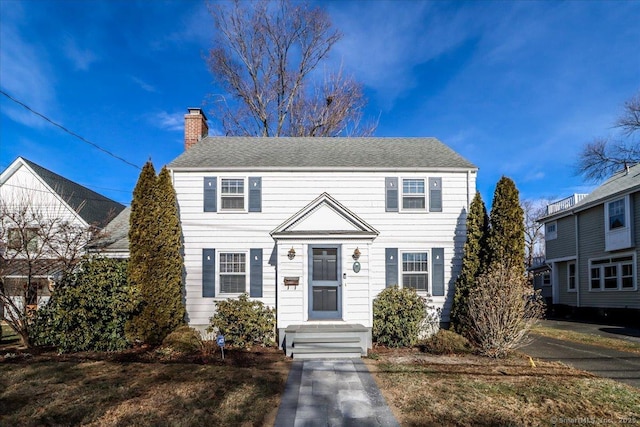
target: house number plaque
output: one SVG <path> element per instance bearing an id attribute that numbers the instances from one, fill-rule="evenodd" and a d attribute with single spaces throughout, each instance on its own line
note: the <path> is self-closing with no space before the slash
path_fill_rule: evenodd
<path id="1" fill-rule="evenodd" d="M 356 261 L 353 265 L 353 269 L 354 273 L 359 273 L 361 269 L 361 267 L 360 263 Z"/>

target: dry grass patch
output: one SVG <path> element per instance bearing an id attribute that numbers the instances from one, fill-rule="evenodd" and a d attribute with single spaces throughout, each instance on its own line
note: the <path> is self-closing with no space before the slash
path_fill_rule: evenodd
<path id="1" fill-rule="evenodd" d="M 640 344 L 620 338 L 611 338 L 598 335 L 565 330 L 542 326 L 538 325 L 533 328 L 531 332 L 535 334 L 557 339 L 593 345 L 601 347 L 640 354 Z"/>
<path id="2" fill-rule="evenodd" d="M 377 360 L 368 359 L 367 363 L 395 416 L 403 426 L 541 426 L 554 424 L 554 420 L 587 419 L 606 421 L 612 426 L 625 420 L 635 420 L 640 424 L 640 390 L 567 367 L 559 363 L 536 362 L 536 368 L 532 367 L 528 358 L 520 355 L 498 360 L 471 355 L 455 356 L 431 356 L 412 350 L 399 351 L 384 351 L 376 354 Z"/>
<path id="3" fill-rule="evenodd" d="M 208 426 L 219 425 L 248 426 L 273 425 L 280 397 L 285 385 L 290 363 L 281 352 L 274 349 L 267 349 L 256 352 L 226 352 L 225 362 L 218 359 L 196 361 L 186 360 L 161 363 L 151 353 L 134 353 L 104 354 L 92 353 L 60 356 L 53 354 L 34 355 L 30 357 L 4 358 L 0 355 L 0 425 L 25 426 L 54 425 L 125 426 L 134 425 Z"/>

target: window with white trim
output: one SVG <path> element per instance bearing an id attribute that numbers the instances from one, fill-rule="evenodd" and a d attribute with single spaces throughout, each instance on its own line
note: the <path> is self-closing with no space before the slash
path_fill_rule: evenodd
<path id="1" fill-rule="evenodd" d="M 567 268 L 567 285 L 568 291 L 576 291 L 576 263 L 574 262 L 569 262 Z"/>
<path id="2" fill-rule="evenodd" d="M 220 198 L 221 200 L 220 209 L 224 211 L 240 211 L 245 209 L 245 180 L 241 178 L 221 178 L 221 187 Z"/>
<path id="3" fill-rule="evenodd" d="M 402 179 L 402 211 L 422 211 L 426 210 L 426 204 L 425 181 L 424 179 L 410 179 Z"/>
<path id="4" fill-rule="evenodd" d="M 636 290 L 635 269 L 635 257 L 631 255 L 612 258 L 599 259 L 590 261 L 590 290 Z"/>
<path id="5" fill-rule="evenodd" d="M 404 252 L 402 255 L 402 286 L 415 289 L 418 291 L 428 292 L 428 256 L 427 252 Z"/>
<path id="6" fill-rule="evenodd" d="M 605 250 L 609 252 L 634 247 L 634 239 L 631 224 L 631 202 L 629 194 L 620 198 L 604 203 L 605 236 Z"/>
<path id="7" fill-rule="evenodd" d="M 247 276 L 246 257 L 246 253 L 226 252 L 221 252 L 219 255 L 219 269 L 220 293 L 242 293 L 246 291 Z"/>
<path id="8" fill-rule="evenodd" d="M 625 199 L 621 199 L 608 203 L 608 224 L 609 230 L 613 230 L 617 228 L 625 227 Z"/>
<path id="9" fill-rule="evenodd" d="M 545 229 L 545 240 L 553 240 L 557 239 L 557 223 L 558 222 L 554 221 L 546 224 Z"/>

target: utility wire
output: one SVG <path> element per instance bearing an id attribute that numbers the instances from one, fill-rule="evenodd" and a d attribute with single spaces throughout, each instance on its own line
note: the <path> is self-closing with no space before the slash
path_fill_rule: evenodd
<path id="1" fill-rule="evenodd" d="M 75 133 L 71 131 L 65 127 L 57 123 L 50 119 L 46 116 L 34 110 L 24 103 L 16 99 L 1 89 L 0 88 L 0 93 L 8 98 L 12 101 L 20 105 L 32 113 L 40 117 L 46 121 L 57 127 L 61 129 L 65 132 L 75 137 L 88 144 L 112 157 L 113 157 L 141 171 L 140 167 L 111 152 Z"/>

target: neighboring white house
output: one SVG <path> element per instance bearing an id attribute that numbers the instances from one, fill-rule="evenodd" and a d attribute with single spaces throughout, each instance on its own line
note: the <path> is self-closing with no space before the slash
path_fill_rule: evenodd
<path id="1" fill-rule="evenodd" d="M 546 261 L 552 268 L 553 304 L 577 309 L 598 311 L 610 317 L 616 312 L 637 320 L 640 312 L 640 292 L 638 288 L 638 271 L 640 260 L 640 163 L 616 174 L 588 195 L 574 195 L 549 205 L 546 216 L 540 220 L 545 226 Z"/>
<path id="2" fill-rule="evenodd" d="M 0 277 L 4 282 L 7 292 L 17 299 L 27 298 L 27 306 L 34 306 L 41 304 L 48 299 L 54 281 L 70 257 L 77 257 L 83 246 L 91 237 L 91 233 L 97 231 L 124 209 L 124 206 L 26 159 L 19 157 L 0 174 Z M 32 280 L 32 289 L 25 292 L 25 284 L 29 276 Z"/>
<path id="3" fill-rule="evenodd" d="M 371 342 L 370 333 L 373 321 L 372 302 L 385 287 L 396 285 L 416 288 L 421 295 L 431 295 L 435 306 L 442 308 L 442 322 L 448 322 L 454 282 L 460 268 L 466 233 L 466 216 L 470 202 L 475 193 L 477 167 L 434 138 L 285 138 L 209 137 L 206 118 L 200 109 L 193 108 L 185 117 L 185 152 L 169 164 L 177 197 L 184 240 L 186 306 L 189 325 L 204 329 L 214 312 L 214 303 L 247 292 L 251 297 L 277 309 L 277 325 L 280 343 L 291 347 L 294 329 L 311 325 L 318 328 L 353 326 L 365 332 L 364 353 Z"/>

